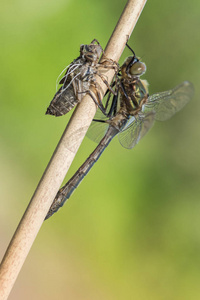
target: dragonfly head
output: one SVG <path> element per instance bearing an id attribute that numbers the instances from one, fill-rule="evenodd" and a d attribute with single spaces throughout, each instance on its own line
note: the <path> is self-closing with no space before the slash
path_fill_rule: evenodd
<path id="1" fill-rule="evenodd" d="M 125 61 L 121 68 L 121 72 L 123 77 L 126 78 L 136 78 L 142 76 L 146 71 L 146 67 L 145 63 L 141 62 L 135 55 L 133 56 L 129 56 Z"/>
<path id="2" fill-rule="evenodd" d="M 102 46 L 101 48 L 100 44 L 96 44 L 93 42 L 89 43 L 91 44 L 86 45 L 82 44 L 80 47 L 80 56 L 84 59 L 89 62 L 93 62 L 97 63 L 98 62 L 101 55 L 103 51 Z"/>

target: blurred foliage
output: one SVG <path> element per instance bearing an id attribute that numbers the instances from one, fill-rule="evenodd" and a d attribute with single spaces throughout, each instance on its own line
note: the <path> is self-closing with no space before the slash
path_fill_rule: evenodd
<path id="1" fill-rule="evenodd" d="M 199 216 L 200 206 L 199 197 L 200 193 L 199 116 L 200 106 L 198 100 L 199 91 L 200 47 L 199 31 L 200 23 L 200 2 L 194 0 L 172 1 L 155 0 L 147 3 L 129 42 L 136 52 L 146 63 L 148 68 L 145 78 L 150 82 L 150 93 L 170 89 L 184 80 L 190 80 L 195 86 L 195 97 L 187 107 L 168 122 L 156 124 L 151 132 L 131 151 L 122 148 L 116 139 L 111 144 L 64 208 L 43 226 L 32 248 L 9 299 L 96 299 L 146 299 L 195 300 L 200 297 L 200 220 Z M 25 0 L 7 1 L 3 0 L 0 13 L 1 21 L 0 92 L 1 102 L 0 119 L 1 133 L 0 137 L 1 185 L 0 217 L 1 251 L 2 256 L 63 131 L 71 114 L 60 119 L 44 115 L 45 111 L 55 92 L 55 82 L 62 69 L 78 56 L 80 43 L 88 43 L 95 37 L 105 47 L 126 2 L 118 0 L 86 1 L 41 1 Z M 86 138 L 81 146 L 67 177 L 69 178 L 96 145 Z M 126 49 L 123 54 L 120 63 L 131 53 Z"/>

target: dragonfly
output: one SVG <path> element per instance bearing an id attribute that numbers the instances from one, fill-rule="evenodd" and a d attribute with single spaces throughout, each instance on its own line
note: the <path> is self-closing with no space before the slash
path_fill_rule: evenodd
<path id="1" fill-rule="evenodd" d="M 46 114 L 57 116 L 62 116 L 68 112 L 82 100 L 83 96 L 87 93 L 91 96 L 94 102 L 96 103 L 103 113 L 105 113 L 105 109 L 102 105 L 101 98 L 101 89 L 99 85 L 96 80 L 96 76 L 99 76 L 106 85 L 109 90 L 114 94 L 114 92 L 111 87 L 108 83 L 102 69 L 99 72 L 99 67 L 105 69 L 114 69 L 116 75 L 118 72 L 118 64 L 111 59 L 104 57 L 103 63 L 99 63 L 99 59 L 104 52 L 100 44 L 96 38 L 90 44 L 80 45 L 80 56 L 77 58 L 68 66 L 63 70 L 59 76 L 57 81 L 62 85 L 56 93 L 48 108 L 47 109 Z M 91 84 L 95 89 L 96 95 L 94 96 L 90 89 Z M 63 75 L 66 70 L 66 72 L 63 77 Z M 59 82 L 59 77 L 61 79 Z"/>
<path id="2" fill-rule="evenodd" d="M 148 89 L 148 85 L 146 81 L 139 78 L 146 72 L 146 64 L 138 59 L 133 50 L 127 45 L 133 54 L 127 58 L 121 67 L 119 77 L 115 84 L 116 94 L 111 97 L 109 92 L 107 103 L 110 102 L 107 106 L 109 110 L 107 114 L 108 118 L 105 118 L 105 115 L 98 119 L 94 119 L 94 122 L 89 133 L 89 137 L 98 140 L 103 136 L 98 145 L 69 181 L 59 190 L 46 216 L 45 220 L 52 216 L 62 206 L 75 190 L 92 167 L 115 136 L 118 135 L 119 141 L 123 147 L 131 149 L 141 140 L 152 127 L 155 121 L 164 121 L 170 119 L 173 115 L 179 111 L 190 101 L 193 96 L 194 92 L 193 84 L 188 81 L 183 82 L 171 90 L 154 94 L 149 97 Z M 98 132 L 97 128 L 101 128 Z"/>

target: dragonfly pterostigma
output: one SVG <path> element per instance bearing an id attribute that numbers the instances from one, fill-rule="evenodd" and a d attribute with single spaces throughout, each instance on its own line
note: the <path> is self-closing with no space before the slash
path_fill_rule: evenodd
<path id="1" fill-rule="evenodd" d="M 193 84 L 188 81 L 183 82 L 171 90 L 154 94 L 149 97 L 148 90 L 148 86 L 147 81 L 139 78 L 146 72 L 146 64 L 137 58 L 133 50 L 127 45 L 133 54 L 127 58 L 121 67 L 118 78 L 114 83 L 115 87 L 115 94 L 111 96 L 111 92 L 108 92 L 106 103 L 108 111 L 107 118 L 103 114 L 99 119 L 100 113 L 97 111 L 94 121 L 89 130 L 88 135 L 91 139 L 97 141 L 102 137 L 98 145 L 95 149 L 72 177 L 58 192 L 53 202 L 45 219 L 47 219 L 55 213 L 65 202 L 71 195 L 94 164 L 99 158 L 112 139 L 117 135 L 122 146 L 131 150 L 139 141 L 152 127 L 155 121 L 164 121 L 170 118 L 187 104 L 193 96 L 194 92 Z"/>
<path id="2" fill-rule="evenodd" d="M 116 75 L 118 72 L 118 64 L 114 61 L 105 57 L 104 54 L 103 62 L 99 64 L 99 59 L 104 52 L 100 44 L 96 38 L 89 44 L 82 44 L 80 47 L 80 55 L 62 71 L 57 80 L 57 91 L 46 112 L 46 114 L 57 116 L 61 116 L 65 114 L 71 110 L 74 106 L 80 102 L 86 93 L 88 93 L 104 114 L 105 110 L 101 101 L 102 97 L 101 88 L 96 80 L 96 76 L 99 76 L 106 85 L 109 90 L 114 94 L 114 92 L 109 84 L 108 84 L 106 76 L 103 71 L 107 72 L 108 69 L 114 69 Z M 95 88 L 93 93 L 90 88 L 92 86 Z M 58 90 L 58 84 L 61 84 L 61 86 Z M 98 69 L 101 68 L 101 71 Z"/>

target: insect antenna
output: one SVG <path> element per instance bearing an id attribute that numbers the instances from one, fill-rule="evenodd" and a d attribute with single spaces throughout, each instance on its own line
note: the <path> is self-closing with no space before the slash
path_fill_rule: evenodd
<path id="1" fill-rule="evenodd" d="M 134 58 L 136 57 L 135 53 L 131 47 L 126 43 L 126 45 L 128 48 L 133 54 Z"/>
<path id="2" fill-rule="evenodd" d="M 126 43 L 126 45 L 128 48 L 133 54 L 133 56 L 129 63 L 128 62 L 127 68 L 127 72 L 128 72 L 130 68 L 135 62 L 139 61 L 140 60 L 136 57 L 135 53 L 131 47 Z"/>

